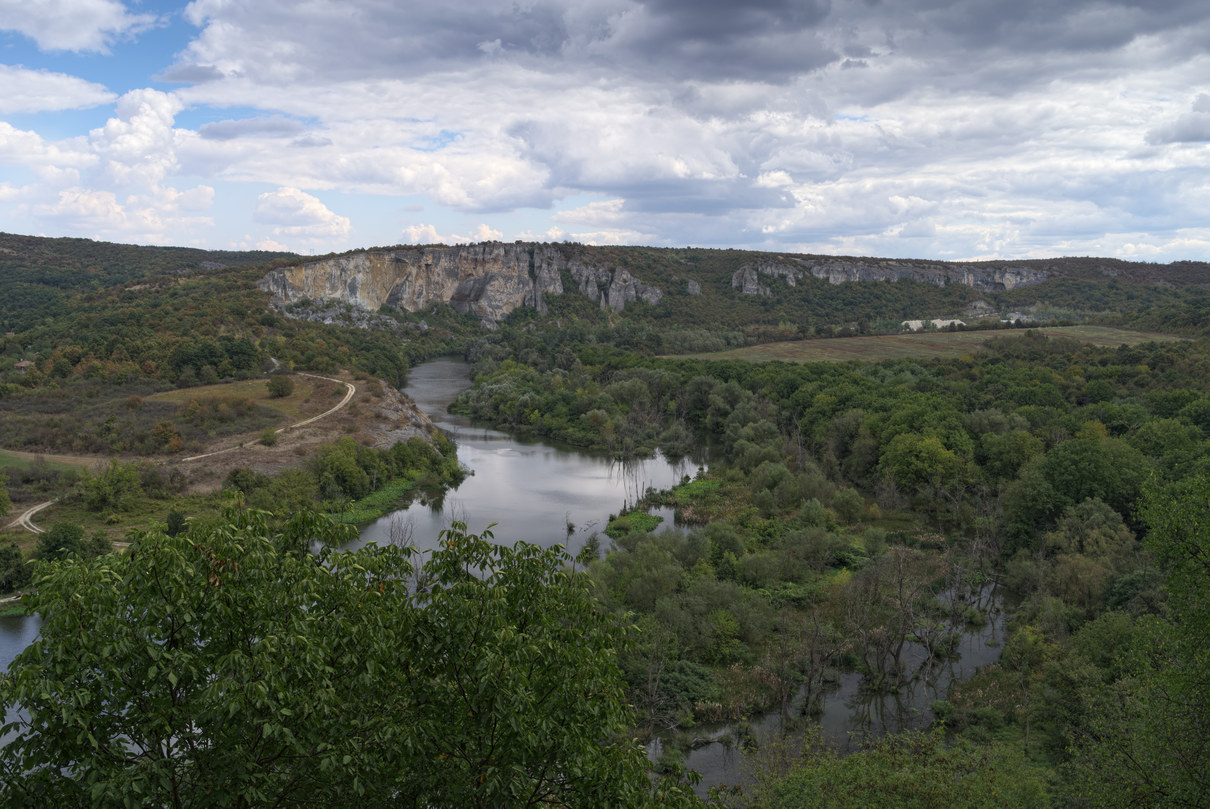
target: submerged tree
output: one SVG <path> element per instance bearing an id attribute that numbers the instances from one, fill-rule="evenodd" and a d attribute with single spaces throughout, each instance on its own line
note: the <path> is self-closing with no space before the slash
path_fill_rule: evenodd
<path id="1" fill-rule="evenodd" d="M 237 514 L 217 526 L 190 525 L 175 537 L 156 530 L 136 537 L 128 554 L 43 565 L 30 606 L 43 615 L 42 635 L 16 659 L 0 688 L 4 709 L 19 707 L 0 769 L 0 804 L 16 806 L 479 806 L 692 804 L 693 798 L 677 786 L 652 785 L 643 751 L 622 736 L 629 717 L 615 660 L 625 633 L 590 597 L 584 575 L 567 569 L 565 553 L 523 545 L 504 549 L 456 524 L 422 567 L 408 549 L 372 546 L 349 552 L 332 550 L 351 539 L 347 528 L 306 513 L 275 529 L 268 514 Z"/>

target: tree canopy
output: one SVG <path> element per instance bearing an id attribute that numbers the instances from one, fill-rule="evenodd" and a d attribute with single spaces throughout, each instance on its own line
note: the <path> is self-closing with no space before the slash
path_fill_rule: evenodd
<path id="1" fill-rule="evenodd" d="M 572 807 L 673 805 L 694 800 L 676 785 L 653 785 L 642 749 L 622 735 L 629 719 L 616 657 L 627 631 L 593 602 L 583 573 L 569 570 L 564 552 L 523 545 L 505 549 L 455 524 L 427 560 L 394 545 L 339 552 L 351 530 L 306 512 L 275 528 L 268 514 L 249 510 L 211 527 L 192 524 L 174 537 L 156 529 L 135 537 L 127 554 L 43 564 L 30 606 L 43 615 L 41 636 L 16 659 L 0 688 L 5 709 L 19 707 L 0 771 L 0 803 L 9 806 L 526 806 L 555 804 Z"/>

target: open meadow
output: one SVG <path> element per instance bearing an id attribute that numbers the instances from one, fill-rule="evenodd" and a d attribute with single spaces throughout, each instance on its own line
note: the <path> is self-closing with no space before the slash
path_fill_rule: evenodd
<path id="1" fill-rule="evenodd" d="M 849 361 L 853 360 L 875 362 L 892 359 L 926 359 L 962 356 L 980 350 L 985 342 L 994 338 L 1018 336 L 1025 332 L 1021 330 L 983 330 L 979 331 L 934 331 L 902 334 L 804 340 L 768 343 L 704 354 L 681 356 L 702 359 L 739 360 L 755 362 L 781 361 L 786 362 Z M 1176 336 L 1102 326 L 1039 327 L 1031 330 L 1052 338 L 1068 338 L 1092 345 L 1110 347 L 1183 339 Z"/>

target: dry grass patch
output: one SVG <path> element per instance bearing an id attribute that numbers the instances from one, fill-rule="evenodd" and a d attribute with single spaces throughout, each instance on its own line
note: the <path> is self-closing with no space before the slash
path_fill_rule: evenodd
<path id="1" fill-rule="evenodd" d="M 159 401 L 183 404 L 191 400 L 244 398 L 281 412 L 292 422 L 315 414 L 331 406 L 325 404 L 331 390 L 338 389 L 343 392 L 344 388 L 322 380 L 300 375 L 291 375 L 295 388 L 288 397 L 274 398 L 269 395 L 267 378 L 262 378 L 166 391 L 147 397 L 147 401 Z"/>
<path id="2" fill-rule="evenodd" d="M 875 362 L 893 359 L 925 359 L 955 357 L 981 350 L 984 343 L 990 339 L 1023 334 L 1022 330 L 991 330 L 987 331 L 925 332 L 903 334 L 805 340 L 771 343 L 699 355 L 681 355 L 686 358 L 732 360 L 757 362 L 780 361 L 796 363 L 822 361 L 860 361 Z M 1050 337 L 1063 337 L 1099 346 L 1113 347 L 1156 341 L 1169 341 L 1183 339 L 1177 336 L 1099 326 L 1069 326 L 1065 327 L 1040 327 L 1032 330 Z"/>

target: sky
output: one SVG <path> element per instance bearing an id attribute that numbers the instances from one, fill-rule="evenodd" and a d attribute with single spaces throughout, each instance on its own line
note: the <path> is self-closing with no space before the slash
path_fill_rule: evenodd
<path id="1" fill-rule="evenodd" d="M 741 248 L 786 252 L 957 260 L 1016 259 L 1090 255 L 1149 261 L 1210 260 L 1210 4 L 1202 0 L 457 0 L 193 0 L 0 0 L 0 231 L 134 243 L 324 253 L 396 244 L 523 240 Z"/>

